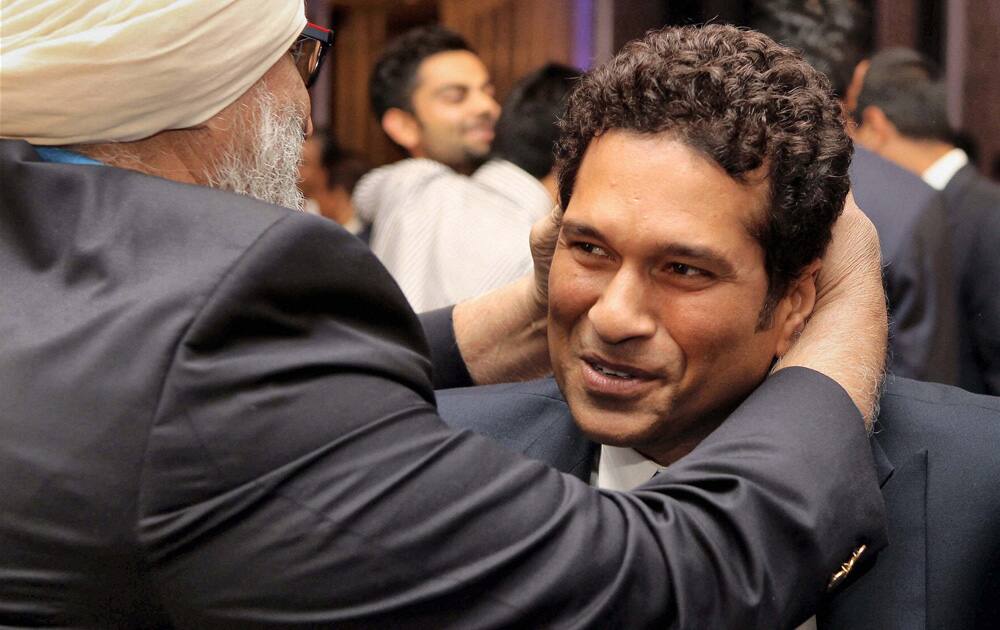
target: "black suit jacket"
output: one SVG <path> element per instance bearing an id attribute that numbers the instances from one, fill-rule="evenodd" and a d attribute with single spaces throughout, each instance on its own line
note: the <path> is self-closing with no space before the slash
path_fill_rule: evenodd
<path id="1" fill-rule="evenodd" d="M 0 627 L 502 627 L 714 626 L 769 627 L 808 615 L 832 570 L 862 541 L 883 545 L 883 510 L 857 412 L 844 392 L 824 377 L 801 369 L 772 380 L 698 454 L 642 494 L 603 494 L 536 461 L 511 454 L 479 435 L 451 430 L 436 416 L 425 334 L 395 284 L 362 243 L 332 222 L 225 193 L 104 166 L 46 163 L 24 142 L 1 141 L 0 151 L 0 478 Z M 447 316 L 439 319 L 432 341 L 446 383 L 462 376 Z M 813 468 L 850 470 L 850 475 L 832 477 Z M 767 552 L 741 554 L 746 541 Z"/>
<path id="2" fill-rule="evenodd" d="M 918 177 L 857 145 L 850 169 L 853 193 L 858 204 L 871 219 L 879 235 L 890 314 L 890 352 L 889 371 L 902 377 L 952 384 L 958 384 L 959 322 L 957 298 L 952 279 L 953 261 L 946 214 L 939 194 Z"/>
<path id="3" fill-rule="evenodd" d="M 881 552 L 874 567 L 823 604 L 816 618 L 820 629 L 914 630 L 918 628 L 949 629 L 995 628 L 1000 616 L 1000 463 L 995 451 L 1000 441 L 1000 398 L 975 395 L 953 387 L 890 377 L 882 397 L 877 436 L 870 441 L 889 515 L 889 546 Z M 546 379 L 523 384 L 438 391 L 439 411 L 448 423 L 486 434 L 508 448 L 536 458 L 585 481 L 589 480 L 596 447 L 580 433 L 553 379 Z"/>
<path id="4" fill-rule="evenodd" d="M 970 391 L 1000 396 L 1000 187 L 979 174 L 971 164 L 967 164 L 954 175 L 942 193 L 947 207 L 955 262 L 953 282 L 959 293 L 959 304 L 963 317 L 960 341 L 960 386 Z"/>

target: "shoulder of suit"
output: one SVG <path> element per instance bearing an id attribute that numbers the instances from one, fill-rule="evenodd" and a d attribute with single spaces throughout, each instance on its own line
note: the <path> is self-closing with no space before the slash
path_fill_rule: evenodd
<path id="1" fill-rule="evenodd" d="M 956 387 L 935 383 L 921 382 L 889 375 L 881 401 L 878 423 L 880 441 L 891 443 L 896 434 L 923 440 L 928 448 L 944 447 L 950 444 L 956 445 L 969 454 L 987 450 L 992 454 L 996 444 L 1000 442 L 1000 397 L 996 397 L 971 393 Z M 1000 468 L 1000 457 L 995 461 Z"/>

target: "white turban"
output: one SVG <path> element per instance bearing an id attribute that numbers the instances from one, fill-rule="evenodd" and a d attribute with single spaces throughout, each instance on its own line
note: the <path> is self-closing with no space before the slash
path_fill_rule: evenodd
<path id="1" fill-rule="evenodd" d="M 38 145 L 53 145 L 138 140 L 165 130 L 186 128 L 205 122 L 245 93 L 291 46 L 306 24 L 302 0 L 0 0 L 0 137 L 23 139 Z"/>

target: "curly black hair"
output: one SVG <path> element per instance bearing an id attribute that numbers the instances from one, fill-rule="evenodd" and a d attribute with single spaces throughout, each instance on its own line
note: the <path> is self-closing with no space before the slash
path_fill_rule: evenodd
<path id="1" fill-rule="evenodd" d="M 765 215 L 750 231 L 764 249 L 769 291 L 758 322 L 760 327 L 769 327 L 774 307 L 806 265 L 822 255 L 830 239 L 832 226 L 841 212 L 849 187 L 848 171 L 853 149 L 844 127 L 840 106 L 830 88 L 829 81 L 794 52 L 761 34 L 722 24 L 697 27 L 677 27 L 654 31 L 626 45 L 615 57 L 583 78 L 571 94 L 556 148 L 560 204 L 568 207 L 583 156 L 592 139 L 609 130 L 623 130 L 643 134 L 668 134 L 714 161 L 737 181 L 747 183 L 749 174 L 764 166 L 770 182 L 770 203 Z"/>
<path id="2" fill-rule="evenodd" d="M 474 52 L 467 42 L 459 34 L 437 25 L 432 25 L 411 29 L 390 43 L 377 60 L 369 80 L 369 96 L 376 119 L 380 120 L 388 109 L 397 108 L 412 112 L 411 98 L 420 64 L 429 57 L 437 53 L 460 50 Z"/>

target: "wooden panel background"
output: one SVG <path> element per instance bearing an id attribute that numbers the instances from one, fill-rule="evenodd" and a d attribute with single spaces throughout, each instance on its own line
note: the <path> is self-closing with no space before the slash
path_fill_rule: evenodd
<path id="1" fill-rule="evenodd" d="M 504 98 L 517 78 L 550 60 L 571 63 L 574 49 L 574 21 L 582 6 L 593 9 L 592 43 L 614 38 L 615 47 L 621 43 L 618 31 L 640 19 L 630 15 L 646 4 L 652 9 L 675 6 L 668 0 L 325 0 L 332 13 L 331 23 L 337 32 L 332 71 L 325 71 L 330 93 L 316 101 L 329 107 L 326 118 L 342 143 L 369 156 L 377 164 L 393 161 L 404 155 L 383 135 L 368 106 L 367 82 L 371 66 L 387 41 L 413 25 L 438 21 L 462 34 L 480 54 L 493 74 L 499 100 Z M 1000 51 L 1000 3 L 996 0 L 947 0 L 952 24 L 928 23 L 927 6 L 940 0 L 872 0 L 876 48 L 894 45 L 917 47 L 948 41 L 939 55 L 947 66 L 955 121 L 980 143 L 981 169 L 987 173 L 993 160 L 1000 160 L 1000 120 L 996 105 L 1000 100 L 1000 82 L 994 66 Z M 661 24 L 631 24 L 627 39 Z M 706 0 L 699 10 L 718 11 L 724 0 Z M 601 10 L 613 6 L 615 18 L 601 22 Z M 939 37 L 927 39 L 926 28 L 943 29 Z M 311 7 L 324 0 L 310 0 Z"/>
<path id="2" fill-rule="evenodd" d="M 441 0 L 441 23 L 462 34 L 479 54 L 490 69 L 500 98 L 506 95 L 517 79 L 550 60 L 570 64 L 572 49 L 572 24 L 574 3 L 570 0 L 482 0 L 471 2 L 465 0 Z"/>
<path id="3" fill-rule="evenodd" d="M 975 138 L 979 144 L 980 160 L 980 171 L 991 175 L 995 180 L 1000 181 L 1000 74 L 997 70 L 996 62 L 1000 52 L 1000 3 L 995 0 L 966 0 L 966 27 L 964 63 L 964 79 L 961 116 L 963 125 Z"/>

